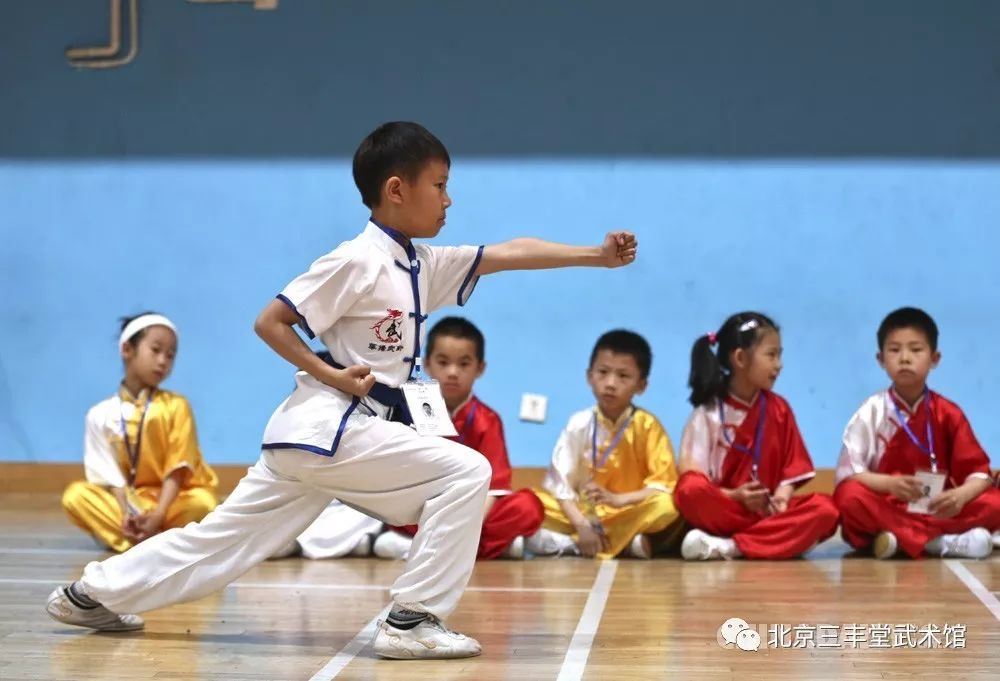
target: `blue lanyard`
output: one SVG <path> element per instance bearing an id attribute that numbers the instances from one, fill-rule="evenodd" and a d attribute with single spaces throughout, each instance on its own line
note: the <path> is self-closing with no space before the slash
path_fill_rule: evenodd
<path id="1" fill-rule="evenodd" d="M 409 313 L 409 317 L 414 319 L 415 323 L 414 336 L 414 352 L 412 357 L 404 357 L 403 361 L 411 363 L 410 378 L 415 369 L 419 376 L 421 369 L 421 352 L 420 343 L 422 323 L 427 320 L 427 315 L 422 315 L 421 310 L 419 287 L 419 280 L 420 264 L 414 247 L 410 238 L 397 230 L 379 223 L 372 217 L 370 221 L 401 246 L 406 252 L 409 261 L 406 266 L 396 260 L 395 265 L 409 273 L 414 302 L 414 312 Z"/>
<path id="2" fill-rule="evenodd" d="M 896 400 L 890 395 L 890 399 L 894 407 L 897 419 L 911 442 L 930 458 L 931 468 L 933 473 L 937 473 L 937 460 L 934 443 L 932 425 L 931 426 L 932 416 L 930 408 L 930 396 L 926 387 L 923 396 L 924 406 L 926 410 L 926 431 L 927 445 L 925 446 L 917 437 L 908 424 L 908 419 L 905 418 L 899 407 Z"/>
<path id="3" fill-rule="evenodd" d="M 729 446 L 745 454 L 749 454 L 753 458 L 752 469 L 752 476 L 754 480 L 758 480 L 758 472 L 761 456 L 762 442 L 766 417 L 767 398 L 765 393 L 761 392 L 759 398 L 759 407 L 758 422 L 756 426 L 752 450 L 743 445 L 737 444 L 728 436 L 724 414 L 724 400 L 719 398 L 719 417 L 723 436 Z"/>
<path id="4" fill-rule="evenodd" d="M 596 470 L 603 467 L 622 439 L 626 430 L 634 417 L 636 409 L 632 408 L 632 412 L 615 434 L 611 441 L 601 454 L 598 461 L 598 451 L 597 438 L 598 422 L 596 410 L 593 415 L 592 430 L 592 458 L 593 469 Z"/>
<path id="5" fill-rule="evenodd" d="M 129 486 L 133 486 L 136 476 L 137 470 L 137 466 L 141 450 L 144 422 L 151 402 L 155 393 L 155 389 L 150 391 L 144 406 L 140 419 L 135 446 L 134 450 L 128 434 L 126 418 L 120 410 L 121 425 L 123 438 L 129 462 Z"/>
<path id="6" fill-rule="evenodd" d="M 478 403 L 474 400 L 473 400 L 465 420 L 464 425 L 460 433 L 459 432 L 458 442 L 462 444 L 466 443 L 466 435 L 470 428 L 474 420 L 478 407 Z"/>

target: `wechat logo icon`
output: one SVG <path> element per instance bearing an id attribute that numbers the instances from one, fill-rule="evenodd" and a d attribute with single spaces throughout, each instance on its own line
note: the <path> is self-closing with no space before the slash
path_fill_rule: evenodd
<path id="1" fill-rule="evenodd" d="M 727 649 L 736 648 L 745 652 L 755 652 L 759 650 L 761 643 L 760 634 L 749 626 L 745 620 L 738 618 L 729 618 L 719 628 L 717 632 L 717 641 L 720 647 Z"/>

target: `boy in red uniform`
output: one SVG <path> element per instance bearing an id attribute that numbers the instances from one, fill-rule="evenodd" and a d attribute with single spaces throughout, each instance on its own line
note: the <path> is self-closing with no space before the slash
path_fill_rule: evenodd
<path id="1" fill-rule="evenodd" d="M 878 361 L 892 379 L 892 386 L 868 398 L 846 426 L 837 472 L 835 498 L 841 512 L 844 539 L 856 549 L 871 548 L 876 558 L 890 558 L 900 550 L 914 559 L 925 554 L 944 557 L 986 558 L 992 551 L 991 533 L 1000 529 L 1000 490 L 991 485 L 989 458 L 978 442 L 965 415 L 957 405 L 927 388 L 927 376 L 940 360 L 937 325 L 927 313 L 915 308 L 900 308 L 887 316 L 878 329 Z"/>
<path id="2" fill-rule="evenodd" d="M 430 330 L 427 343 L 427 373 L 441 384 L 442 393 L 458 434 L 457 441 L 481 453 L 490 463 L 493 471 L 485 506 L 483 525 L 477 559 L 508 558 L 523 559 L 524 537 L 534 534 L 541 526 L 544 516 L 542 504 L 530 489 L 511 490 L 512 470 L 508 459 L 501 417 L 472 393 L 474 383 L 485 371 L 485 339 L 480 330 L 468 320 L 458 317 L 445 317 Z M 379 536 L 374 543 L 374 554 L 384 559 L 407 559 L 417 525 L 391 529 Z"/>

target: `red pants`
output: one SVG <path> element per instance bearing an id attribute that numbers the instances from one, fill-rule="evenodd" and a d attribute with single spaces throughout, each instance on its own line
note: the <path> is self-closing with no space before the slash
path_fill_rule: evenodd
<path id="1" fill-rule="evenodd" d="M 817 543 L 831 537 L 837 526 L 839 514 L 830 495 L 815 493 L 792 497 L 785 512 L 767 517 L 748 511 L 742 504 L 725 496 L 719 487 L 701 472 L 689 471 L 681 475 L 674 492 L 675 505 L 688 523 L 712 535 L 732 538 L 743 555 L 751 559 L 786 559 L 799 556 Z"/>
<path id="2" fill-rule="evenodd" d="M 876 492 L 854 480 L 846 480 L 839 484 L 835 491 L 834 498 L 842 516 L 842 533 L 845 540 L 857 550 L 870 546 L 875 535 L 882 531 L 890 531 L 895 534 L 900 549 L 914 559 L 922 555 L 927 542 L 943 534 L 956 534 L 978 527 L 984 527 L 992 532 L 1000 528 L 1000 489 L 990 488 L 968 503 L 957 516 L 950 518 L 939 518 L 932 515 L 907 512 L 907 503 L 889 495 Z"/>
<path id="3" fill-rule="evenodd" d="M 519 536 L 530 536 L 539 530 L 544 519 L 544 510 L 541 502 L 530 489 L 522 489 L 511 494 L 498 497 L 484 520 L 476 559 L 495 559 Z M 418 531 L 416 525 L 392 528 L 400 532 L 412 536 Z"/>

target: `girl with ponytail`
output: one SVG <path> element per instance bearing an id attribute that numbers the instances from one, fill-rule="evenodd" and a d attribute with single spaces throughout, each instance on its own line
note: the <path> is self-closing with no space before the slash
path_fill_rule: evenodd
<path id="1" fill-rule="evenodd" d="M 685 427 L 681 445 L 681 476 L 675 489 L 675 505 L 693 528 L 682 542 L 682 556 L 689 560 L 732 558 L 780 559 L 796 557 L 834 533 L 839 515 L 829 494 L 792 495 L 796 489 L 816 474 L 787 401 L 771 391 L 782 368 L 780 329 L 774 321 L 759 312 L 744 312 L 729 317 L 718 331 L 699 336 L 692 347 L 689 400 L 695 408 Z"/>

